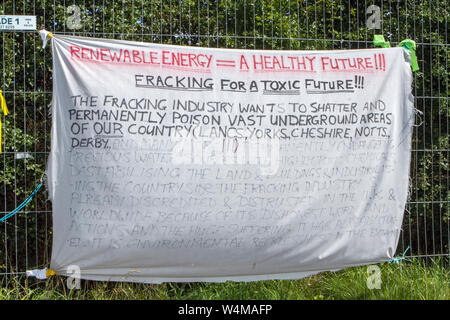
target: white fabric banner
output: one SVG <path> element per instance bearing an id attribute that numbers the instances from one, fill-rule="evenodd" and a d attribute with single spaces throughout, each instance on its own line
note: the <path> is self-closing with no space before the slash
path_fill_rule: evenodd
<path id="1" fill-rule="evenodd" d="M 279 51 L 201 48 L 55 35 L 51 40 L 53 55 L 53 83 L 51 152 L 47 169 L 50 197 L 53 204 L 53 240 L 51 267 L 59 274 L 68 275 L 67 268 L 72 265 L 79 266 L 83 279 L 157 283 L 169 281 L 244 281 L 300 278 L 318 272 L 387 261 L 395 254 L 407 198 L 412 127 L 414 115 L 411 87 L 412 79 L 408 52 L 402 48 L 325 51 Z"/>

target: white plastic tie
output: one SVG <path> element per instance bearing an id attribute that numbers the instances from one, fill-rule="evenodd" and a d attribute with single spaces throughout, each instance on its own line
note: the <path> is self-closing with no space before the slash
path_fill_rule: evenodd
<path id="1" fill-rule="evenodd" d="M 53 37 L 53 34 L 51 32 L 44 30 L 40 30 L 39 33 L 43 41 L 43 48 L 45 48 L 48 40 L 49 39 Z"/>

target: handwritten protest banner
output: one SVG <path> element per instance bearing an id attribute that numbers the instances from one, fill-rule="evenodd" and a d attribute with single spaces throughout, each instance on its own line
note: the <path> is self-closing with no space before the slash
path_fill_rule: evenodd
<path id="1" fill-rule="evenodd" d="M 53 61 L 52 141 L 47 173 L 53 209 L 53 244 L 50 268 L 65 276 L 70 265 L 79 266 L 84 279 L 157 283 L 167 281 L 208 281 L 280 279 L 300 278 L 318 272 L 386 261 L 393 257 L 397 246 L 407 195 L 413 110 L 411 91 L 412 77 L 407 53 L 403 48 L 326 51 L 274 51 L 200 48 L 55 35 L 52 40 Z"/>

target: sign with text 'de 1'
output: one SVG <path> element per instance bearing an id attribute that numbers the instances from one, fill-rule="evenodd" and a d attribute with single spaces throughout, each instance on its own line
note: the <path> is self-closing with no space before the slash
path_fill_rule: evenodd
<path id="1" fill-rule="evenodd" d="M 36 16 L 14 15 L 0 15 L 0 30 L 3 31 L 29 30 L 36 30 Z"/>
<path id="2" fill-rule="evenodd" d="M 402 48 L 323 51 L 278 51 L 205 48 L 56 35 L 51 39 L 53 56 L 53 85 L 51 151 L 47 170 L 49 191 L 53 206 L 53 234 L 51 268 L 61 275 L 69 275 L 69 266 L 79 266 L 82 279 L 156 283 L 168 281 L 243 281 L 298 278 L 319 272 L 391 260 L 396 251 L 407 197 L 412 125 L 414 116 L 411 89 L 412 77 L 407 52 Z"/>

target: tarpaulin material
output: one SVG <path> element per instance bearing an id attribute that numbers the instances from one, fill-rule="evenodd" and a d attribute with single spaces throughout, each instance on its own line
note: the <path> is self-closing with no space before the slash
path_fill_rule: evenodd
<path id="1" fill-rule="evenodd" d="M 53 206 L 53 243 L 50 267 L 61 275 L 68 275 L 67 266 L 78 265 L 83 279 L 157 283 L 169 281 L 244 281 L 300 278 L 318 272 L 387 261 L 394 257 L 398 241 L 407 197 L 412 127 L 414 114 L 411 90 L 412 77 L 407 49 L 399 48 L 324 51 L 280 51 L 202 48 L 55 35 L 51 40 L 53 56 L 53 85 L 51 151 L 47 170 L 49 191 Z"/>

